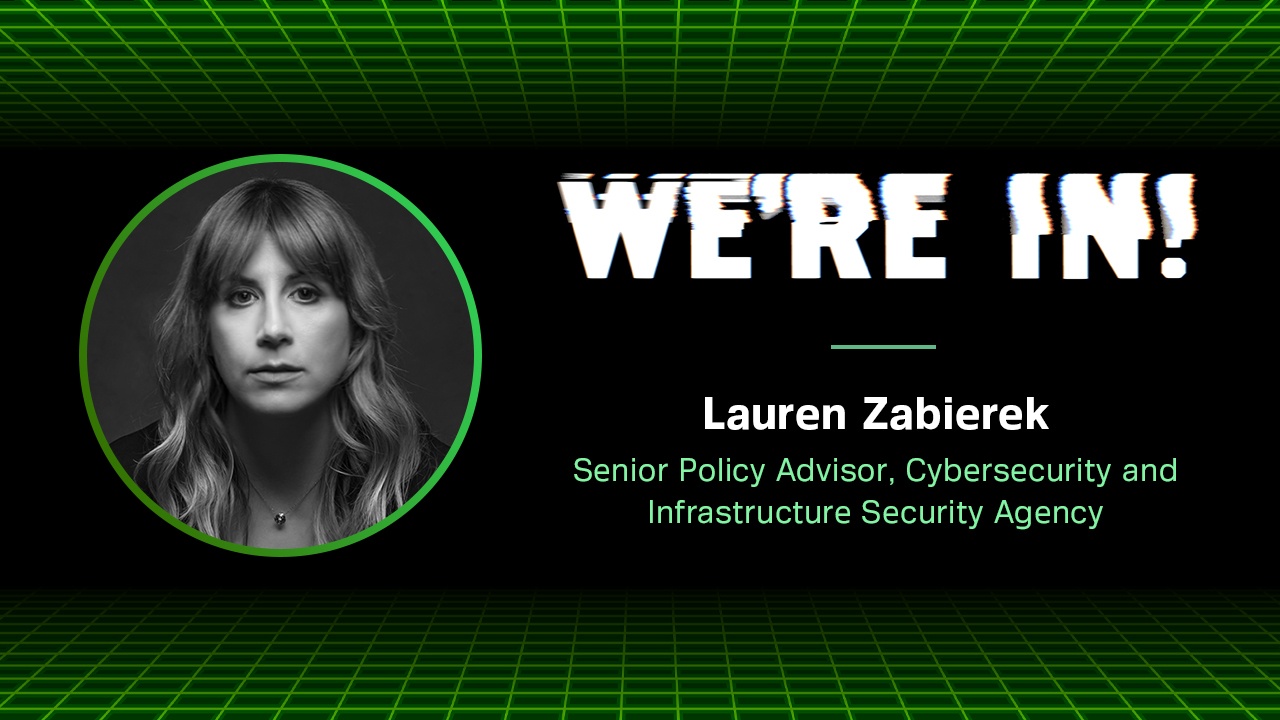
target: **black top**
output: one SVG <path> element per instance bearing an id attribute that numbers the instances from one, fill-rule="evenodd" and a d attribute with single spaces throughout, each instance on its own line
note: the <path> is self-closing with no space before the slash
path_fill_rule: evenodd
<path id="1" fill-rule="evenodd" d="M 150 490 L 145 482 L 140 482 L 135 473 L 138 464 L 144 456 L 158 445 L 160 441 L 157 421 L 137 431 L 121 437 L 110 443 L 111 450 L 122 466 L 142 489 L 150 495 Z M 406 492 L 406 497 L 411 497 L 420 490 L 442 461 L 450 447 L 429 433 L 425 433 L 420 436 L 422 455 L 422 463 L 413 475 L 412 481 Z"/>
<path id="2" fill-rule="evenodd" d="M 141 429 L 112 441 L 110 447 L 112 452 L 121 465 L 140 486 L 145 486 L 134 477 L 138 462 L 149 452 L 159 444 L 158 425 L 158 420 Z"/>

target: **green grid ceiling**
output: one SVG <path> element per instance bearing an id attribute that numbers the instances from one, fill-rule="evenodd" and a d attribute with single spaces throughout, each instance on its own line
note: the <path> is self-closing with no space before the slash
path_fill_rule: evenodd
<path id="1" fill-rule="evenodd" d="M 1273 720 L 1280 715 L 1280 599 L 1273 593 L 749 593 L 383 593 L 368 591 L 335 593 L 150 593 L 146 592 L 0 593 L 0 720 L 1142 720 Z"/>
<path id="2" fill-rule="evenodd" d="M 0 6 L 0 140 L 7 144 L 317 143 L 563 145 L 602 143 L 644 145 L 1019 144 L 1271 145 L 1280 137 L 1280 0 L 436 0 L 9 0 Z"/>

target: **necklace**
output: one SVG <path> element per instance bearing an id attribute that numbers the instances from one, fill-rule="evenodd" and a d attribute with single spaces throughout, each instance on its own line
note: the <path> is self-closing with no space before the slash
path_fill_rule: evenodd
<path id="1" fill-rule="evenodd" d="M 287 519 L 288 514 L 298 507 L 310 494 L 318 484 L 321 478 L 318 477 L 316 480 L 301 497 L 301 498 L 285 511 L 278 512 L 256 487 L 253 483 L 252 478 L 246 473 L 250 488 L 253 490 L 273 514 L 273 518 L 277 528 L 283 527 Z"/>

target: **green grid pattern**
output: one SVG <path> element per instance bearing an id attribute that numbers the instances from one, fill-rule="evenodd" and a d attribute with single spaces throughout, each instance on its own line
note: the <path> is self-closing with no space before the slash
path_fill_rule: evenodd
<path id="1" fill-rule="evenodd" d="M 1273 593 L 829 593 L 775 592 L 664 593 L 362 592 L 149 593 L 145 592 L 17 593 L 0 593 L 0 720 L 152 720 L 518 720 L 1102 720 L 1229 719 L 1272 720 L 1280 716 L 1280 597 Z"/>
<path id="2" fill-rule="evenodd" d="M 1271 145 L 1280 137 L 1280 0 L 434 0 L 11 0 L 0 7 L 0 142 L 10 144 L 246 143 L 571 145 L 576 144 L 689 145 L 1028 144 Z"/>

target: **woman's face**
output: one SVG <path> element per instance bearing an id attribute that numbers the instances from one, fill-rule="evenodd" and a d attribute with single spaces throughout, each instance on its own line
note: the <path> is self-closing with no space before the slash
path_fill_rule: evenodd
<path id="1" fill-rule="evenodd" d="M 336 385 L 345 370 L 351 345 L 351 325 L 345 302 L 325 280 L 298 272 L 280 251 L 276 242 L 269 237 L 261 240 L 239 275 L 223 284 L 210 312 L 211 343 L 214 363 L 233 400 L 247 410 L 263 414 L 286 414 L 301 411 L 327 401 L 330 390 Z"/>

